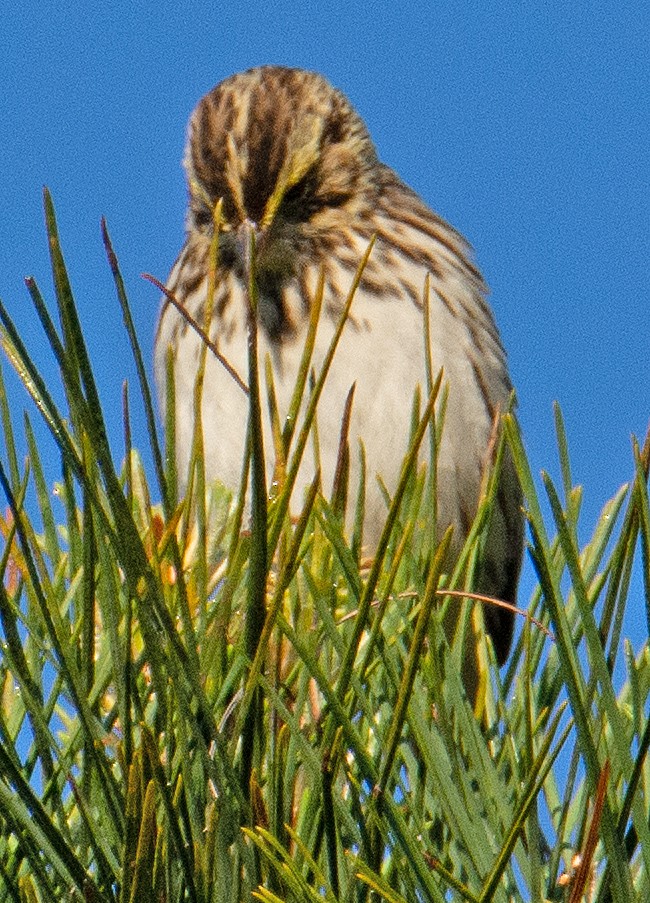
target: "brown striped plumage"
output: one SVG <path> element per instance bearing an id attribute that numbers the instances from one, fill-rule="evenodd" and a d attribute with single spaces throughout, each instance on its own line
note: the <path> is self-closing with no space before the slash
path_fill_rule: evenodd
<path id="1" fill-rule="evenodd" d="M 431 351 L 434 367 L 443 367 L 449 394 L 438 464 L 439 530 L 455 525 L 454 549 L 457 553 L 473 521 L 495 417 L 507 407 L 511 390 L 504 352 L 486 297 L 486 288 L 463 237 L 434 213 L 390 168 L 380 163 L 366 127 L 344 96 L 316 74 L 278 67 L 261 67 L 229 78 L 203 97 L 191 118 L 185 163 L 190 189 L 186 242 L 168 280 L 168 289 L 198 323 L 204 323 L 214 204 L 223 198 L 223 216 L 211 333 L 222 354 L 240 374 L 246 374 L 247 322 L 244 252 L 246 230 L 255 230 L 260 352 L 270 354 L 281 417 L 286 412 L 305 336 L 310 305 L 322 268 L 325 278 L 323 313 L 313 358 L 316 368 L 323 356 L 358 264 L 373 235 L 377 240 L 365 270 L 319 408 L 319 439 L 324 488 L 333 477 L 343 405 L 351 383 L 357 382 L 351 428 L 351 493 L 357 476 L 355 445 L 364 440 L 369 475 L 365 524 L 368 547 L 377 541 L 386 507 L 373 479 L 379 473 L 390 490 L 394 489 L 407 442 L 414 387 L 425 385 L 422 302 L 426 273 L 430 279 Z M 207 472 L 235 488 L 238 484 L 246 430 L 247 398 L 217 359 L 209 358 L 203 392 L 203 427 Z M 511 461 L 505 455 L 493 519 L 479 575 L 478 590 L 514 601 L 522 551 L 521 494 Z M 156 370 L 163 399 L 166 353 L 171 344 L 175 361 L 177 462 L 180 482 L 184 483 L 192 444 L 194 380 L 202 340 L 168 301 L 163 302 L 156 342 Z M 490 607 L 485 615 L 500 661 L 505 661 L 512 637 L 512 616 Z M 296 488 L 296 499 L 314 475 L 307 455 Z M 269 475 L 274 465 L 270 433 L 265 437 Z"/>

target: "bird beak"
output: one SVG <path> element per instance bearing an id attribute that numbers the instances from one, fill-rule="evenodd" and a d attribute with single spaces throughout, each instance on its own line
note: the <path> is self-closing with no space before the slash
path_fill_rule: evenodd
<path id="1" fill-rule="evenodd" d="M 248 275 L 257 244 L 263 232 L 257 224 L 246 218 L 236 230 L 235 237 L 237 253 L 244 266 L 245 271 Z"/>

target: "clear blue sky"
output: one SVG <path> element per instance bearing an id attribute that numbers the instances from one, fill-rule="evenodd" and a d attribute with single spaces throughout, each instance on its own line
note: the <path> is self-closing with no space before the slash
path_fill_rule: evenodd
<path id="1" fill-rule="evenodd" d="M 488 282 L 519 398 L 519 411 L 533 467 L 557 473 L 551 402 L 559 400 L 566 419 L 576 481 L 585 484 L 584 534 L 589 532 L 602 505 L 632 473 L 630 434 L 644 435 L 650 412 L 650 164 L 650 13 L 643 2 L 450 3 L 280 2 L 271 3 L 41 3 L 15 6 L 3 15 L 0 102 L 2 145 L 0 172 L 0 295 L 19 320 L 32 349 L 42 344 L 21 277 L 34 273 L 46 297 L 52 298 L 41 206 L 42 184 L 53 192 L 65 252 L 118 454 L 121 449 L 120 391 L 123 377 L 133 378 L 115 295 L 100 239 L 99 217 L 107 218 L 149 363 L 158 303 L 157 292 L 138 275 L 147 270 L 164 280 L 182 243 L 185 189 L 181 163 L 187 117 L 199 97 L 229 73 L 263 63 L 295 65 L 320 71 L 347 94 L 367 122 L 381 156 L 438 211 L 469 237 Z M 18 415 L 26 402 L 13 380 L 12 397 Z M 46 351 L 37 354 L 48 374 Z"/>

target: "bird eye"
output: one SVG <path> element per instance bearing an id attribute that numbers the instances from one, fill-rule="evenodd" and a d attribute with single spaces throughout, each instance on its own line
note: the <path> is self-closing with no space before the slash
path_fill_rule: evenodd
<path id="1" fill-rule="evenodd" d="M 304 179 L 294 184 L 284 195 L 282 203 L 288 204 L 292 204 L 302 200 L 306 190 L 306 183 Z"/>
<path id="2" fill-rule="evenodd" d="M 212 224 L 213 219 L 212 212 L 204 207 L 202 207 L 194 212 L 194 220 L 197 227 L 204 227 Z"/>
<path id="3" fill-rule="evenodd" d="M 338 192 L 340 193 L 334 193 L 318 196 L 319 204 L 324 207 L 337 208 L 342 206 L 349 200 L 349 195 L 344 193 Z"/>
<path id="4" fill-rule="evenodd" d="M 284 195 L 282 205 L 286 215 L 292 219 L 307 219 L 316 212 L 328 208 L 338 208 L 344 205 L 349 199 L 349 194 L 342 192 L 319 193 L 312 179 L 304 178 L 289 189 Z"/>

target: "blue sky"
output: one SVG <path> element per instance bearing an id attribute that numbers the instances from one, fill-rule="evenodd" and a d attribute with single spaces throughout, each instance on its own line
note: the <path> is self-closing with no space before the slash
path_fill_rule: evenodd
<path id="1" fill-rule="evenodd" d="M 4 16 L 0 92 L 3 149 L 0 172 L 0 293 L 49 376 L 53 372 L 21 278 L 34 274 L 47 298 L 52 298 L 41 202 L 43 184 L 53 193 L 65 253 L 118 455 L 121 449 L 121 380 L 135 380 L 99 232 L 100 216 L 106 216 L 149 363 L 158 304 L 157 291 L 139 276 L 145 270 L 164 280 L 183 241 L 185 186 L 180 165 L 187 118 L 199 97 L 228 74 L 265 62 L 317 69 L 347 94 L 369 126 L 381 158 L 470 239 L 488 283 L 519 399 L 519 412 L 533 469 L 557 471 L 551 402 L 559 400 L 566 420 L 576 482 L 585 484 L 584 535 L 588 535 L 602 505 L 632 473 L 630 434 L 643 436 L 649 419 L 650 117 L 648 56 L 650 13 L 642 2 L 451 3 L 290 3 L 26 4 Z M 25 398 L 14 379 L 9 382 L 18 427 Z M 136 420 L 136 440 L 144 435 Z"/>

